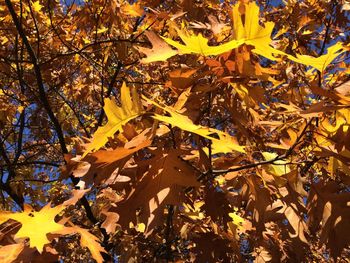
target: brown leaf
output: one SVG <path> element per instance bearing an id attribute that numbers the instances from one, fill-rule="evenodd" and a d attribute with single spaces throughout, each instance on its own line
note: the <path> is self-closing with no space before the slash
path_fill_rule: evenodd
<path id="1" fill-rule="evenodd" d="M 20 254 L 24 247 L 24 244 L 10 244 L 12 245 L 2 246 L 0 249 L 0 261 L 4 263 L 9 263 L 14 262 L 19 254 Z"/>
<path id="2" fill-rule="evenodd" d="M 73 189 L 72 191 L 72 195 L 73 195 L 70 199 L 66 200 L 63 204 L 64 206 L 75 205 L 85 194 L 91 190 L 92 189 L 81 189 L 83 190 L 77 189 Z"/>
<path id="3" fill-rule="evenodd" d="M 119 147 L 115 149 L 111 150 L 100 150 L 89 155 L 84 158 L 79 162 L 86 162 L 90 164 L 90 168 L 87 173 L 83 176 L 83 180 L 89 183 L 93 181 L 96 183 L 99 183 L 106 180 L 112 176 L 117 179 L 119 173 L 118 172 L 125 164 L 130 156 L 140 150 L 144 148 L 149 146 L 152 142 L 149 136 L 150 129 L 147 129 L 141 133 L 125 144 L 124 147 Z M 74 168 L 70 168 L 74 174 L 75 165 Z M 116 180 L 121 180 L 121 178 Z"/>
<path id="4" fill-rule="evenodd" d="M 320 232 L 320 241 L 330 249 L 331 256 L 335 259 L 340 255 L 343 249 L 349 245 L 350 241 L 350 209 L 349 205 L 350 199 L 350 192 L 343 192 L 340 185 L 335 182 L 329 181 L 331 182 L 323 182 L 313 185 L 308 200 L 308 224 L 310 228 L 314 233 L 319 230 Z"/>
<path id="5" fill-rule="evenodd" d="M 177 51 L 173 50 L 170 46 L 155 33 L 151 31 L 147 31 L 143 34 L 145 34 L 151 43 L 152 45 L 152 49 L 138 46 L 137 49 L 139 52 L 144 53 L 147 57 L 142 59 L 140 63 L 147 63 L 161 61 L 165 61 L 166 59 L 171 57 L 177 54 Z"/>
<path id="6" fill-rule="evenodd" d="M 192 76 L 197 72 L 197 69 L 176 69 L 176 70 L 169 72 L 169 79 L 170 79 L 166 84 L 166 86 L 170 87 L 175 93 L 179 94 L 189 87 L 194 83 L 196 79 L 196 78 Z"/>
<path id="7" fill-rule="evenodd" d="M 119 215 L 117 213 L 109 212 L 103 212 L 103 213 L 106 217 L 104 221 L 101 226 L 101 227 L 105 228 L 106 232 L 109 234 L 113 234 L 115 231 L 117 226 L 117 222 L 119 219 Z"/>
<path id="8" fill-rule="evenodd" d="M 153 158 L 144 162 L 142 166 L 149 166 L 148 171 L 145 175 L 141 176 L 140 180 L 134 183 L 131 190 L 122 202 L 118 203 L 116 208 L 110 210 L 119 214 L 120 218 L 118 222 L 123 228 L 128 228 L 130 221 L 135 225 L 138 223 L 143 223 L 147 226 L 145 233 L 149 233 L 153 228 L 161 219 L 165 205 L 171 204 L 174 205 L 181 204 L 184 187 L 197 187 L 199 184 L 196 179 L 197 171 L 178 158 L 187 152 L 180 150 L 175 150 L 165 151 L 158 149 L 152 152 Z"/>

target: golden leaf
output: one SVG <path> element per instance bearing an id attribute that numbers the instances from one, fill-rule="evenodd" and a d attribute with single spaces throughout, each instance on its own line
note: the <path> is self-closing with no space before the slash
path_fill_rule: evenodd
<path id="1" fill-rule="evenodd" d="M 87 247 L 90 251 L 92 256 L 97 262 L 97 263 L 101 263 L 103 262 L 103 258 L 102 257 L 101 252 L 105 252 L 105 251 L 100 244 L 97 237 L 90 233 L 85 229 L 75 226 L 74 227 L 74 231 L 80 234 L 81 238 L 80 237 L 80 242 L 83 247 Z"/>
<path id="2" fill-rule="evenodd" d="M 40 1 L 38 0 L 39 1 L 35 1 L 32 5 L 34 11 L 36 12 L 40 12 L 43 7 L 40 3 Z"/>
<path id="3" fill-rule="evenodd" d="M 172 108 L 168 106 L 163 107 L 156 103 L 144 97 L 148 102 L 168 112 L 172 116 L 164 116 L 156 114 L 152 116 L 153 118 L 164 122 L 180 128 L 181 129 L 193 133 L 197 134 L 211 141 L 212 154 L 221 153 L 229 153 L 233 151 L 237 151 L 243 153 L 245 153 L 244 147 L 239 145 L 235 138 L 224 132 L 215 129 L 193 124 L 193 123 L 188 117 L 181 114 Z M 212 137 L 216 135 L 219 138 Z"/>
<path id="4" fill-rule="evenodd" d="M 242 227 L 242 225 L 244 222 L 244 218 L 240 217 L 236 212 L 232 212 L 234 213 L 229 213 L 229 216 L 232 218 L 232 222 L 236 225 L 240 227 Z"/>
<path id="5" fill-rule="evenodd" d="M 275 56 L 277 55 L 284 56 L 295 62 L 316 68 L 322 72 L 336 57 L 344 51 L 342 43 L 337 43 L 329 48 L 328 49 L 328 53 L 319 57 L 314 57 L 306 55 L 298 55 L 295 57 L 275 48 L 271 46 L 272 41 L 271 37 L 275 24 L 271 21 L 263 23 L 264 24 L 260 26 L 259 19 L 260 8 L 255 2 L 251 2 L 244 5 L 244 25 L 242 21 L 241 5 L 237 4 L 233 6 L 233 32 L 234 39 L 221 45 L 215 46 L 209 46 L 207 41 L 210 41 L 201 34 L 197 35 L 189 32 L 185 29 L 181 29 L 175 28 L 184 45 L 169 38 L 162 37 L 167 43 L 178 49 L 180 54 L 199 54 L 204 56 L 217 55 L 227 52 L 233 49 L 237 48 L 243 44 L 254 46 L 253 52 L 266 58 L 276 61 L 281 60 Z M 168 52 L 165 53 L 168 55 L 159 57 L 159 59 L 165 60 L 174 55 Z"/>
<path id="6" fill-rule="evenodd" d="M 288 58 L 298 63 L 313 67 L 321 72 L 323 72 L 328 65 L 338 56 L 345 51 L 342 44 L 338 42 L 327 49 L 327 54 L 318 57 L 314 57 L 306 55 L 297 55 L 297 58 L 296 58 L 292 56 L 288 55 Z"/>
<path id="7" fill-rule="evenodd" d="M 92 140 L 89 144 L 85 152 L 82 157 L 84 157 L 92 151 L 98 150 L 102 147 L 108 142 L 108 138 L 112 137 L 117 131 L 123 132 L 123 127 L 126 123 L 135 118 L 139 116 L 142 112 L 142 106 L 140 101 L 136 90 L 132 88 L 131 96 L 128 88 L 124 82 L 121 88 L 121 107 L 118 107 L 115 102 L 110 99 L 109 98 L 105 99 L 104 111 L 109 121 L 103 126 L 98 128 L 94 135 Z"/>
<path id="8" fill-rule="evenodd" d="M 287 54 L 270 46 L 271 42 L 271 35 L 275 24 L 273 22 L 269 22 L 263 23 L 263 27 L 259 23 L 259 7 L 255 2 L 251 2 L 245 5 L 245 22 L 243 26 L 240 10 L 240 5 L 236 4 L 233 8 L 234 35 L 235 39 L 244 39 L 245 44 L 254 46 L 253 52 L 257 54 L 265 57 L 271 60 L 278 60 L 274 55 L 287 55 Z"/>
<path id="9" fill-rule="evenodd" d="M 10 219 L 17 221 L 22 224 L 22 226 L 15 236 L 17 238 L 29 238 L 30 242 L 30 247 L 35 247 L 41 253 L 42 253 L 44 245 L 51 242 L 47 239 L 47 234 L 63 230 L 65 226 L 55 222 L 54 219 L 61 211 L 65 209 L 65 206 L 61 205 L 51 208 L 50 203 L 45 206 L 38 212 L 34 211 L 31 206 L 25 204 L 24 211 L 20 213 L 6 212 L 0 212 L 0 224 Z"/>
<path id="10" fill-rule="evenodd" d="M 277 160 L 272 164 L 268 165 L 268 169 L 267 171 L 276 176 L 281 176 L 290 172 L 290 169 L 285 160 Z M 276 158 L 278 156 L 276 153 L 264 152 L 262 154 L 264 157 L 266 161 L 272 160 Z"/>
<path id="11" fill-rule="evenodd" d="M 175 47 L 179 50 L 181 54 L 199 54 L 204 56 L 217 55 L 224 53 L 240 46 L 244 42 L 243 39 L 237 40 L 232 40 L 228 42 L 221 45 L 215 46 L 208 46 L 208 39 L 202 36 L 202 34 L 198 34 L 198 35 L 191 33 L 184 29 L 180 30 L 181 29 L 176 28 L 177 32 L 181 39 L 185 44 L 184 45 L 173 40 L 169 38 L 162 37 L 167 43 Z"/>
<path id="12" fill-rule="evenodd" d="M 107 28 L 102 25 L 97 31 L 96 33 L 99 34 L 103 33 L 109 30 L 107 29 L 109 28 Z"/>
<path id="13" fill-rule="evenodd" d="M 133 17 L 137 17 L 142 16 L 144 11 L 140 3 L 135 2 L 134 4 L 131 4 L 127 1 L 125 1 L 124 5 L 122 7 L 122 12 L 128 15 Z"/>

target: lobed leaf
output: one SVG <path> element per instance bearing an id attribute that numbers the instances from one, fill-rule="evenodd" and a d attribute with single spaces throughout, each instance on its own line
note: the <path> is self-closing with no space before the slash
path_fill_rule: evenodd
<path id="1" fill-rule="evenodd" d="M 104 104 L 104 111 L 109 121 L 103 126 L 98 128 L 93 137 L 82 157 L 84 157 L 89 153 L 97 150 L 104 146 L 108 142 L 108 138 L 112 137 L 117 131 L 122 132 L 125 124 L 131 120 L 141 115 L 142 111 L 143 112 L 141 103 L 138 96 L 137 91 L 133 88 L 131 95 L 129 89 L 124 82 L 121 88 L 121 107 L 118 107 L 115 102 L 108 98 L 105 99 Z"/>
<path id="2" fill-rule="evenodd" d="M 10 219 L 17 221 L 22 224 L 22 226 L 15 236 L 17 238 L 29 238 L 30 242 L 30 247 L 34 247 L 41 253 L 42 253 L 44 245 L 49 244 L 50 242 L 47 237 L 47 234 L 52 233 L 63 230 L 65 226 L 55 222 L 54 219 L 59 213 L 65 209 L 65 206 L 61 205 L 51 208 L 49 203 L 38 212 L 34 211 L 32 207 L 25 204 L 24 211 L 20 213 L 6 212 L 0 212 L 0 224 Z"/>
<path id="3" fill-rule="evenodd" d="M 235 138 L 224 132 L 215 129 L 193 124 L 193 123 L 188 117 L 181 114 L 172 108 L 168 106 L 162 106 L 144 97 L 146 101 L 162 109 L 170 114 L 170 116 L 163 116 L 155 113 L 152 117 L 157 120 L 170 124 L 179 128 L 186 131 L 197 134 L 211 141 L 212 154 L 223 153 L 229 153 L 235 151 L 245 153 L 244 147 L 239 145 Z M 214 137 L 215 135 L 219 138 Z"/>

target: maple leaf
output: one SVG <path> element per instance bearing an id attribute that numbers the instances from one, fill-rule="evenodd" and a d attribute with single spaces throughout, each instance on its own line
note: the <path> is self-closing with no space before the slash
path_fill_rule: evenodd
<path id="1" fill-rule="evenodd" d="M 199 54 L 204 56 L 217 55 L 224 53 L 238 47 L 243 43 L 243 39 L 237 40 L 232 40 L 226 43 L 216 46 L 208 46 L 208 39 L 202 36 L 202 34 L 198 34 L 198 35 L 190 33 L 184 29 L 180 29 L 176 28 L 178 34 L 181 39 L 185 44 L 185 45 L 179 43 L 169 38 L 162 37 L 167 43 L 175 47 L 179 50 L 181 54 Z"/>
<path id="2" fill-rule="evenodd" d="M 60 231 L 58 231 L 59 234 L 64 235 L 76 233 L 80 234 L 80 243 L 83 247 L 87 247 L 91 253 L 92 257 L 95 259 L 97 263 L 100 263 L 104 262 L 102 257 L 101 252 L 106 252 L 102 246 L 100 244 L 97 237 L 89 232 L 88 230 L 75 225 L 70 227 L 66 227 Z"/>
<path id="3" fill-rule="evenodd" d="M 350 195 L 349 191 L 343 191 L 341 186 L 336 181 L 321 181 L 313 186 L 309 195 L 307 204 L 308 212 L 308 225 L 314 231 L 320 228 L 320 241 L 325 244 L 330 250 L 330 254 L 335 260 L 341 253 L 343 248 L 348 246 L 350 239 L 349 231 L 350 229 L 350 209 L 349 205 Z"/>
<path id="4" fill-rule="evenodd" d="M 208 46 L 208 40 L 201 33 L 197 34 L 191 33 L 185 29 L 174 27 L 184 44 L 175 41 L 170 38 L 161 37 L 170 45 L 178 49 L 180 54 L 197 54 L 205 56 L 215 55 L 219 55 L 239 47 L 243 44 L 254 46 L 253 52 L 274 61 L 281 60 L 275 56 L 278 55 L 285 56 L 291 60 L 305 65 L 314 67 L 322 72 L 340 53 L 343 47 L 341 43 L 337 43 L 328 49 L 328 54 L 316 58 L 305 55 L 298 55 L 295 57 L 275 48 L 271 46 L 272 41 L 271 37 L 275 24 L 271 21 L 263 23 L 263 27 L 259 22 L 259 16 L 260 10 L 258 5 L 254 1 L 243 5 L 245 10 L 244 15 L 244 25 L 242 21 L 241 5 L 238 3 L 233 6 L 233 33 L 234 39 L 226 43 L 216 46 Z M 149 58 L 143 59 L 142 62 L 147 63 L 155 61 L 163 61 L 179 53 L 172 50 L 153 36 L 152 35 L 154 46 L 165 49 L 158 54 L 154 49 L 148 49 L 141 48 L 140 51 L 146 54 L 149 53 Z"/>
<path id="5" fill-rule="evenodd" d="M 240 4 L 233 5 L 233 19 L 234 27 L 233 25 L 234 37 L 236 40 L 243 39 L 245 44 L 254 46 L 253 52 L 257 54 L 261 55 L 271 60 L 278 60 L 274 55 L 287 55 L 285 53 L 270 46 L 271 41 L 271 36 L 274 26 L 273 22 L 264 22 L 262 27 L 259 23 L 259 16 L 260 10 L 258 6 L 255 2 L 251 2 L 244 5 L 245 9 L 244 18 L 245 23 L 243 25 L 241 17 L 242 15 L 240 11 Z"/>
<path id="6" fill-rule="evenodd" d="M 121 88 L 121 107 L 118 107 L 115 102 L 108 98 L 104 102 L 104 111 L 109 121 L 103 126 L 98 128 L 93 137 L 91 143 L 89 143 L 87 148 L 83 155 L 83 157 L 92 151 L 98 150 L 102 147 L 108 142 L 108 138 L 112 137 L 117 131 L 122 132 L 123 130 L 123 125 L 124 125 L 131 120 L 139 116 L 143 111 L 142 106 L 140 101 L 136 90 L 132 88 L 131 96 L 128 88 L 124 82 Z"/>
<path id="7" fill-rule="evenodd" d="M 274 22 L 266 22 L 263 27 L 259 23 L 259 8 L 255 2 L 245 4 L 245 22 L 243 26 L 240 10 L 240 4 L 233 5 L 233 17 L 234 25 L 233 29 L 234 33 L 234 39 L 226 43 L 216 46 L 208 46 L 208 39 L 199 34 L 198 35 L 191 33 L 184 29 L 175 28 L 179 36 L 185 45 L 184 45 L 169 38 L 162 37 L 167 43 L 177 48 L 181 54 L 199 54 L 204 56 L 219 55 L 239 47 L 243 44 L 251 45 L 255 47 L 253 52 L 263 56 L 272 60 L 278 60 L 274 55 L 289 55 L 270 46 L 271 41 L 271 36 L 274 26 Z"/>
<path id="8" fill-rule="evenodd" d="M 17 221 L 22 224 L 22 226 L 15 236 L 17 238 L 29 238 L 30 242 L 30 247 L 35 247 L 41 253 L 42 253 L 44 245 L 51 242 L 47 239 L 47 234 L 62 231 L 66 226 L 59 224 L 54 221 L 54 219 L 59 213 L 65 209 L 65 206 L 61 205 L 51 208 L 49 203 L 38 212 L 34 211 L 31 206 L 27 205 L 24 206 L 24 211 L 20 213 L 4 212 L 0 212 L 0 224 L 10 219 Z"/>
<path id="9" fill-rule="evenodd" d="M 237 230 L 240 232 L 247 232 L 251 230 L 252 229 L 252 225 L 251 222 L 250 222 L 244 218 L 238 215 L 237 212 L 232 212 L 227 215 L 231 218 L 231 221 L 227 222 L 227 224 L 233 234 L 237 232 Z"/>
<path id="10" fill-rule="evenodd" d="M 146 31 L 145 34 L 151 43 L 152 45 L 152 49 L 141 47 L 139 46 L 135 48 L 140 52 L 144 53 L 148 57 L 141 59 L 141 63 L 149 63 L 159 61 L 164 61 L 173 56 L 177 54 L 178 52 L 174 50 L 157 36 L 154 32 L 148 31 Z"/>
<path id="11" fill-rule="evenodd" d="M 186 150 L 172 149 L 168 151 L 164 151 L 160 148 L 152 152 L 155 157 L 142 163 L 143 167 L 147 167 L 148 172 L 132 187 L 132 190 L 125 199 L 117 204 L 117 207 L 110 210 L 124 216 L 119 218 L 118 223 L 124 227 L 128 227 L 130 222 L 137 223 L 144 223 L 146 227 L 145 233 L 149 233 L 161 218 L 163 205 L 170 204 L 176 205 L 181 203 L 182 188 L 189 187 L 198 187 L 199 183 L 196 178 L 197 172 L 190 166 L 179 159 L 180 155 L 186 154 Z M 141 212 L 136 217 L 136 211 L 141 208 Z"/>
<path id="12" fill-rule="evenodd" d="M 281 60 L 275 57 L 277 55 L 287 56 L 289 59 L 302 64 L 314 67 L 322 72 L 340 53 L 344 46 L 340 43 L 337 43 L 328 49 L 328 53 L 319 57 L 313 57 L 305 55 L 297 55 L 297 58 L 271 46 L 272 41 L 271 36 L 275 25 L 276 24 L 270 21 L 264 23 L 262 27 L 259 23 L 259 16 L 260 10 L 258 6 L 254 1 L 244 5 L 245 9 L 244 18 L 245 23 L 242 22 L 240 8 L 240 4 L 233 5 L 233 20 L 234 24 L 233 28 L 234 34 L 234 39 L 224 44 L 216 46 L 208 46 L 208 39 L 199 34 L 197 35 L 190 33 L 184 29 L 175 28 L 179 36 L 185 44 L 184 45 L 169 38 L 162 37 L 167 43 L 177 48 L 181 54 L 199 54 L 205 56 L 218 55 L 239 47 L 240 45 L 245 44 L 254 46 L 253 52 L 257 54 L 265 57 L 271 60 Z M 169 52 L 169 56 L 164 59 L 166 59 L 172 55 Z"/>
<path id="13" fill-rule="evenodd" d="M 297 58 L 280 50 L 274 48 L 270 46 L 272 41 L 271 36 L 275 23 L 271 22 L 271 21 L 263 23 L 263 27 L 259 23 L 259 7 L 255 2 L 251 2 L 244 5 L 245 9 L 244 18 L 245 23 L 243 25 L 240 12 L 240 5 L 236 4 L 233 8 L 234 34 L 236 39 L 244 39 L 245 44 L 254 46 L 252 52 L 265 57 L 271 60 L 278 60 L 275 55 L 287 56 L 290 60 L 309 66 L 311 66 L 322 72 L 337 56 L 344 52 L 342 43 L 337 43 L 328 48 L 327 54 L 318 57 L 314 57 L 306 55 L 301 55 L 297 54 Z"/>
<path id="14" fill-rule="evenodd" d="M 0 249 L 0 262 L 6 263 L 10 263 L 15 261 L 17 257 L 21 252 L 24 248 L 24 244 L 12 244 L 10 245 L 2 246 Z"/>
<path id="15" fill-rule="evenodd" d="M 81 239 L 80 240 L 81 244 L 83 247 L 87 247 L 90 251 L 93 257 L 98 263 L 102 263 L 103 262 L 103 258 L 102 257 L 101 252 L 106 252 L 101 246 L 98 241 L 98 238 L 90 233 L 85 229 L 75 226 L 74 229 L 77 232 L 81 235 Z"/>
<path id="16" fill-rule="evenodd" d="M 142 16 L 144 11 L 141 4 L 137 2 L 135 2 L 132 4 L 131 4 L 127 1 L 125 1 L 122 6 L 122 12 L 133 17 L 137 17 Z"/>
<path id="17" fill-rule="evenodd" d="M 101 150 L 91 154 L 83 159 L 91 163 L 92 167 L 84 176 L 84 180 L 90 181 L 90 178 L 94 178 L 93 179 L 96 184 L 106 178 L 109 178 L 103 182 L 105 182 L 108 180 L 118 180 L 118 173 L 113 172 L 118 168 L 122 168 L 126 161 L 129 156 L 143 148 L 150 146 L 151 142 L 150 138 L 145 136 L 148 131 L 147 129 L 146 132 L 141 133 L 130 141 L 123 147 L 119 147 L 115 149 L 111 150 Z M 117 178 L 110 178 L 115 177 Z"/>
<path id="18" fill-rule="evenodd" d="M 38 0 L 39 1 L 35 1 L 32 5 L 34 11 L 36 12 L 40 12 L 43 7 L 40 3 L 40 1 Z"/>
<path id="19" fill-rule="evenodd" d="M 236 212 L 231 212 L 233 213 L 229 213 L 229 215 L 232 219 L 232 222 L 236 225 L 241 227 L 244 222 L 244 218 L 240 217 Z"/>
<path id="20" fill-rule="evenodd" d="M 23 213 L 1 212 L 0 215 L 0 224 L 10 219 L 17 221 L 23 225 L 14 237 L 19 238 L 29 238 L 30 242 L 30 247 L 34 247 L 41 253 L 42 253 L 44 245 L 50 243 L 46 235 L 50 233 L 64 235 L 74 233 L 79 233 L 81 236 L 80 242 L 83 247 L 87 247 L 90 251 L 92 255 L 97 262 L 104 262 L 100 253 L 105 251 L 97 241 L 97 237 L 88 232 L 88 231 L 77 226 L 70 227 L 66 227 L 62 224 L 57 223 L 53 220 L 59 213 L 65 209 L 65 206 L 61 205 L 51 208 L 49 203 L 38 212 L 34 211 L 31 206 L 25 205 Z M 19 247 L 16 251 L 20 251 Z"/>
<path id="21" fill-rule="evenodd" d="M 288 55 L 288 58 L 294 61 L 308 66 L 312 66 L 313 67 L 321 72 L 323 72 L 328 65 L 337 57 L 345 51 L 343 48 L 343 44 L 338 42 L 327 49 L 327 54 L 318 57 L 314 57 L 306 55 L 301 55 L 297 54 L 297 59 L 292 56 Z"/>
<path id="22" fill-rule="evenodd" d="M 172 108 L 168 106 L 163 107 L 145 97 L 144 98 L 146 101 L 162 109 L 170 114 L 172 116 L 164 116 L 156 114 L 152 116 L 155 119 L 172 125 L 178 127 L 183 130 L 191 132 L 199 135 L 211 141 L 212 152 L 213 154 L 220 153 L 229 153 L 235 151 L 245 153 L 244 147 L 239 145 L 235 139 L 235 138 L 224 132 L 215 129 L 193 124 L 193 123 L 188 117 L 181 114 Z M 218 138 L 213 137 L 217 134 Z"/>
<path id="23" fill-rule="evenodd" d="M 288 163 L 284 160 L 278 160 L 274 161 L 274 164 L 269 164 L 268 167 L 269 168 L 268 171 L 269 172 L 276 176 L 281 176 L 290 172 L 290 168 L 289 167 L 286 163 Z M 278 156 L 276 153 L 264 152 L 262 154 L 264 157 L 266 161 L 272 160 L 276 158 Z"/>

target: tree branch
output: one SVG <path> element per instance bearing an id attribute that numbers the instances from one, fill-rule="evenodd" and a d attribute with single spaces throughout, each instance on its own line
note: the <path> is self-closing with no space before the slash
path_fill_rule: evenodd
<path id="1" fill-rule="evenodd" d="M 118 63 L 113 75 L 110 82 L 109 82 L 106 95 L 105 97 L 109 97 L 112 91 L 116 81 L 116 79 L 123 65 L 119 60 Z M 105 115 L 103 108 L 102 107 L 100 114 L 98 118 L 97 126 L 95 127 L 101 126 L 103 119 Z M 102 97 L 102 104 L 104 107 L 104 102 Z"/>
<path id="2" fill-rule="evenodd" d="M 58 120 L 54 114 L 49 103 L 48 99 L 46 95 L 45 88 L 40 68 L 38 59 L 30 44 L 22 26 L 12 5 L 11 0 L 5 0 L 6 5 L 11 15 L 12 19 L 21 38 L 24 44 L 31 59 L 33 65 L 37 83 L 39 91 L 40 100 L 44 107 L 50 119 L 53 124 L 58 137 L 61 148 L 63 154 L 67 154 L 68 150 L 66 146 L 64 137 L 62 129 Z M 85 196 L 81 199 L 81 203 L 85 209 L 87 216 L 92 223 L 96 224 L 98 222 L 93 214 L 90 206 Z M 70 177 L 74 185 L 78 184 L 80 180 L 71 175 Z M 105 237 L 107 234 L 105 230 L 100 227 L 100 230 Z M 16 201 L 16 196 L 10 196 Z"/>
<path id="3" fill-rule="evenodd" d="M 290 156 L 293 152 L 296 147 L 300 142 L 301 139 L 305 134 L 308 128 L 314 119 L 314 117 L 312 117 L 307 123 L 302 131 L 299 135 L 294 143 L 284 154 L 276 156 L 276 157 L 270 160 L 267 160 L 256 163 L 253 163 L 237 167 L 224 170 L 213 170 L 212 173 L 216 176 L 224 174 L 231 172 L 235 172 L 239 171 L 256 167 L 262 165 L 270 164 L 274 164 L 277 161 L 282 160 Z M 203 177 L 207 175 L 205 173 L 199 180 L 203 178 Z"/>
<path id="4" fill-rule="evenodd" d="M 46 94 L 42 76 L 40 68 L 36 54 L 31 46 L 19 20 L 16 13 L 10 0 L 5 0 L 6 5 L 11 15 L 12 19 L 21 38 L 25 46 L 33 64 L 35 74 L 38 87 L 40 100 L 44 107 L 49 117 L 53 124 L 57 134 L 61 148 L 63 153 L 68 153 L 65 142 L 63 132 L 60 125 L 51 108 Z"/>

